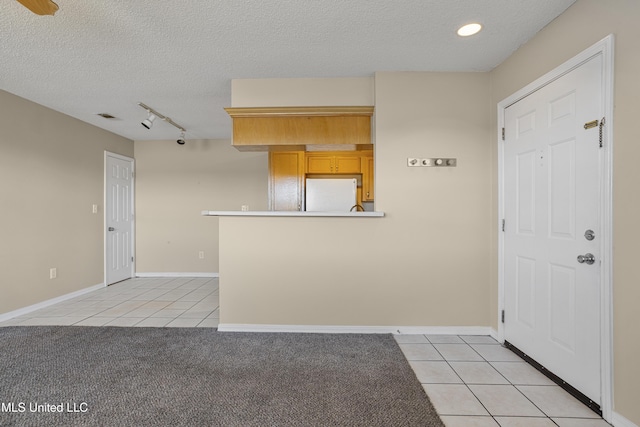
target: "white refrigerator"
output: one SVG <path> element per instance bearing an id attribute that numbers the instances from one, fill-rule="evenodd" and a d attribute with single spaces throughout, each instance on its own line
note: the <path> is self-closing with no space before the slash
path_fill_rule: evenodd
<path id="1" fill-rule="evenodd" d="M 349 212 L 353 206 L 357 204 L 357 179 L 353 178 L 334 179 L 330 178 L 325 179 L 317 178 L 314 179 L 310 178 L 306 180 L 306 211 Z"/>

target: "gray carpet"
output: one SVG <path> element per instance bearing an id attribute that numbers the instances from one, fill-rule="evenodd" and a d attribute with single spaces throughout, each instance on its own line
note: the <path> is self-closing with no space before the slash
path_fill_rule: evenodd
<path id="1" fill-rule="evenodd" d="M 226 333 L 207 328 L 148 328 L 33 326 L 0 328 L 0 425 L 69 426 L 402 426 L 443 426 L 392 335 L 317 334 Z"/>

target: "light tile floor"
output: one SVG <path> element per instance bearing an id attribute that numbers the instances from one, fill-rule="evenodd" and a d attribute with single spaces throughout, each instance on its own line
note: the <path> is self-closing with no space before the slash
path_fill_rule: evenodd
<path id="1" fill-rule="evenodd" d="M 605 427 L 610 425 L 513 353 L 488 336 L 406 335 L 394 335 L 397 341 L 421 383 L 447 427 L 545 427 L 549 426 L 570 427 Z M 86 294 L 0 323 L 0 326 L 29 325 L 58 325 L 168 327 L 217 327 L 219 322 L 218 278 L 134 278 Z"/>
<path id="2" fill-rule="evenodd" d="M 219 322 L 218 278 L 133 278 L 27 314 L 2 322 L 0 326 L 53 325 L 163 327 L 217 327 Z"/>
<path id="3" fill-rule="evenodd" d="M 572 427 L 608 427 L 608 423 L 513 353 L 488 336 L 408 335 L 394 335 L 397 341 L 438 413 L 447 427 L 545 427 L 549 426 Z"/>

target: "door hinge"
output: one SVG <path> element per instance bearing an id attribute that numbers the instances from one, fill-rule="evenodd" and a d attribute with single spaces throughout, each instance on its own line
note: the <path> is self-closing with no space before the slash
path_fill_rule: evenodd
<path id="1" fill-rule="evenodd" d="M 502 226 L 501 226 L 503 233 L 505 230 L 505 223 L 506 223 L 505 219 L 502 219 Z"/>
<path id="2" fill-rule="evenodd" d="M 502 310 L 501 313 L 501 322 L 504 323 L 505 323 L 505 310 Z"/>
<path id="3" fill-rule="evenodd" d="M 505 129 L 506 128 L 502 127 L 502 132 L 501 130 L 502 134 L 502 139 L 504 142 L 505 138 Z"/>
<path id="4" fill-rule="evenodd" d="M 134 261 L 134 257 L 132 255 L 131 260 L 132 263 Z"/>

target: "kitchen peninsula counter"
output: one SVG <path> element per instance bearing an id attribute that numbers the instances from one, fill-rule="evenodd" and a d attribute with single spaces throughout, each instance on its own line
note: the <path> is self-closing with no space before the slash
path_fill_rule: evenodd
<path id="1" fill-rule="evenodd" d="M 367 218 L 384 217 L 384 212 L 373 212 L 369 211 L 361 212 L 324 212 L 320 211 L 316 212 L 298 211 L 214 211 L 204 210 L 200 213 L 204 216 L 233 217 L 340 217 Z"/>
<path id="2" fill-rule="evenodd" d="M 288 330 L 295 325 L 305 328 L 323 328 L 328 325 L 376 325 L 381 312 L 385 312 L 387 301 L 397 298 L 395 286 L 369 288 L 368 283 L 374 283 L 381 273 L 379 266 L 371 261 L 371 252 L 388 251 L 393 252 L 395 248 L 382 245 L 380 241 L 386 239 L 387 223 L 384 212 L 312 212 L 290 211 L 204 211 L 200 214 L 218 222 L 220 331 L 246 331 L 273 328 L 277 330 Z M 378 298 L 369 298 L 382 293 Z"/>

